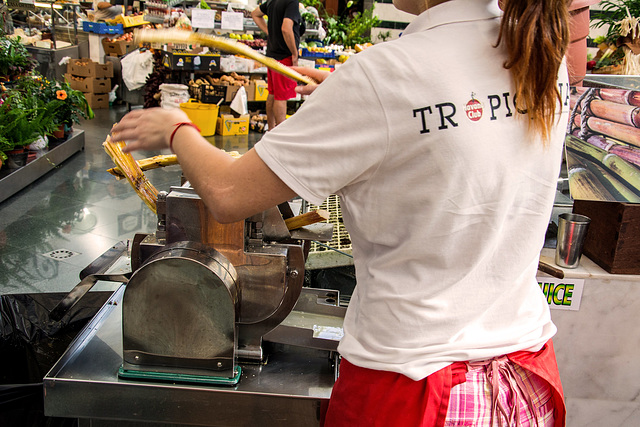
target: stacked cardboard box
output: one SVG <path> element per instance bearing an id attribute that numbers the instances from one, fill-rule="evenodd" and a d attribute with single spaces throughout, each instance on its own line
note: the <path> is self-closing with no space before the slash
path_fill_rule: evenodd
<path id="1" fill-rule="evenodd" d="M 101 109 L 109 107 L 108 93 L 111 91 L 111 79 L 113 76 L 113 63 L 100 64 L 91 60 L 90 58 L 81 58 L 79 59 L 71 59 L 68 64 L 67 69 L 66 79 L 70 84 L 72 88 L 83 92 L 89 104 L 92 109 Z"/>
<path id="2" fill-rule="evenodd" d="M 109 56 L 119 57 L 123 56 L 132 51 L 135 50 L 136 46 L 134 42 L 126 39 L 122 40 L 103 38 L 102 43 L 105 54 Z"/>
<path id="3" fill-rule="evenodd" d="M 225 136 L 234 135 L 248 135 L 249 131 L 249 123 L 250 119 L 249 114 L 240 115 L 231 110 L 227 105 L 220 108 L 220 113 L 218 119 L 217 119 L 216 134 Z"/>

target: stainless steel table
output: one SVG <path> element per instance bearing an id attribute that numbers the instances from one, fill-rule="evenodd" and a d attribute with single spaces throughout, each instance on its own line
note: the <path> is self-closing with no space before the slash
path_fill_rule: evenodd
<path id="1" fill-rule="evenodd" d="M 242 376 L 237 386 L 202 386 L 120 379 L 117 374 L 122 361 L 122 344 L 121 303 L 124 290 L 122 285 L 69 347 L 65 353 L 44 378 L 44 395 L 45 415 L 54 417 L 79 418 L 82 425 L 131 425 L 151 423 L 168 423 L 181 425 L 236 426 L 310 426 L 317 425 L 326 408 L 335 377 L 334 368 L 328 352 L 278 344 L 269 353 L 267 364 L 241 364 Z"/>

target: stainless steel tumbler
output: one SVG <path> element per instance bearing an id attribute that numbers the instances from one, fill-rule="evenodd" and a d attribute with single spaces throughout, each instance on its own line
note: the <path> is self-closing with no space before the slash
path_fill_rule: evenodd
<path id="1" fill-rule="evenodd" d="M 559 215 L 557 242 L 555 261 L 558 266 L 565 268 L 574 268 L 578 267 L 582 253 L 584 242 L 591 219 L 583 215 L 568 213 L 564 213 Z"/>

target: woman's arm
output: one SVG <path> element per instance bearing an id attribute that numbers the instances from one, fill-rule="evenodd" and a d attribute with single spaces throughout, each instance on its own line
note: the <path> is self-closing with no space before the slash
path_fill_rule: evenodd
<path id="1" fill-rule="evenodd" d="M 172 146 L 186 177 L 212 213 L 215 219 L 222 223 L 238 221 L 295 197 L 295 193 L 270 170 L 253 149 L 238 159 L 234 159 L 226 153 L 218 149 L 200 135 L 196 129 L 190 126 L 181 126 L 174 132 L 177 123 L 190 122 L 185 113 L 178 109 L 155 109 L 135 110 L 127 114 L 112 130 L 113 139 L 127 141 L 127 145 L 123 151 L 128 152 L 138 150 L 154 150 L 169 148 L 171 134 L 174 133 Z"/>

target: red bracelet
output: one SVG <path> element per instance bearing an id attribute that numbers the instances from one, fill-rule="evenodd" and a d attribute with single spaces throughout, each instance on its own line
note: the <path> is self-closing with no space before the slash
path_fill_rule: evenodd
<path id="1" fill-rule="evenodd" d="M 201 131 L 198 126 L 191 122 L 181 122 L 173 125 L 175 128 L 171 134 L 170 138 L 169 147 L 172 153 L 174 152 L 172 146 L 173 148 L 173 140 L 176 133 L 179 128 L 186 125 L 186 126 L 190 126 L 194 128 L 199 132 L 201 132 Z"/>

